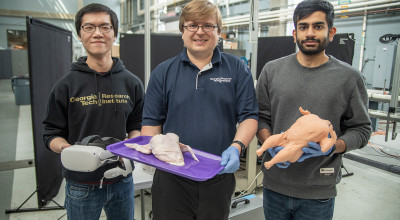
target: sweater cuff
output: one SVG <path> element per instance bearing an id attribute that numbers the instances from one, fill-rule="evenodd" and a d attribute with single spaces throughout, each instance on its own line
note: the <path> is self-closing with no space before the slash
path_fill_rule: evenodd
<path id="1" fill-rule="evenodd" d="M 345 151 L 340 153 L 340 154 L 344 154 L 350 151 L 358 149 L 361 146 L 358 146 L 356 138 L 349 134 L 346 134 L 342 136 L 341 135 L 340 139 L 343 140 L 346 146 L 346 147 Z"/>
<path id="2" fill-rule="evenodd" d="M 271 133 L 272 134 L 271 126 L 269 125 L 265 122 L 263 122 L 259 121 L 258 123 L 258 127 L 257 132 L 257 134 L 260 130 L 265 129 L 269 130 Z"/>

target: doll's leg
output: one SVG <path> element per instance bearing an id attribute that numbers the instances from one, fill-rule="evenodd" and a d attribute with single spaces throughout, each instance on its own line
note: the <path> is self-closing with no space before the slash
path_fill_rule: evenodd
<path id="1" fill-rule="evenodd" d="M 256 152 L 258 156 L 260 156 L 264 153 L 263 152 L 270 148 L 278 146 L 281 141 L 283 140 L 285 132 L 281 134 L 277 134 L 273 135 L 266 139 L 264 143 L 262 144 L 261 148 L 259 148 Z"/>
<path id="2" fill-rule="evenodd" d="M 337 136 L 334 130 L 332 125 L 330 125 L 330 137 L 326 137 L 326 138 L 320 141 L 321 151 L 324 153 L 328 151 L 336 142 L 337 138 Z"/>
<path id="3" fill-rule="evenodd" d="M 304 152 L 300 149 L 302 148 L 297 149 L 294 147 L 286 146 L 288 147 L 285 147 L 276 154 L 271 160 L 264 163 L 264 166 L 268 169 L 277 163 L 288 162 L 286 161 L 292 162 L 292 163 L 297 161 L 301 156 L 303 153 Z"/>

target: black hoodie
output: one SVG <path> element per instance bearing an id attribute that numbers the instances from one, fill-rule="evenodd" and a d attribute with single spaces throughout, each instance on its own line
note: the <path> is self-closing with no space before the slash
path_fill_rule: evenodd
<path id="1" fill-rule="evenodd" d="M 142 112 L 144 97 L 144 90 L 143 85 L 139 78 L 130 72 L 126 70 L 121 60 L 113 57 L 114 65 L 107 73 L 99 73 L 89 68 L 86 62 L 87 57 L 82 57 L 76 62 L 72 63 L 70 72 L 58 81 L 53 88 L 49 97 L 46 117 L 43 122 L 44 126 L 43 137 L 46 146 L 49 148 L 49 144 L 55 137 L 61 137 L 66 139 L 71 144 L 82 141 L 82 139 L 90 135 L 98 135 L 101 137 L 113 137 L 121 140 L 125 140 L 126 134 L 134 130 L 141 130 Z M 98 169 L 91 173 L 85 173 L 70 171 L 63 168 L 63 176 L 67 179 L 78 182 L 100 182 L 105 170 L 117 165 L 109 164 Z"/>

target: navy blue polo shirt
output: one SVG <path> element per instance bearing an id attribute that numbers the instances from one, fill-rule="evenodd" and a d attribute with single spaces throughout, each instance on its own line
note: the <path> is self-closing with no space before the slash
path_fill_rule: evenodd
<path id="1" fill-rule="evenodd" d="M 163 134 L 172 132 L 180 136 L 180 142 L 189 145 L 194 148 L 220 156 L 224 150 L 230 146 L 236 133 L 236 124 L 248 119 L 258 120 L 258 109 L 252 76 L 249 70 L 240 59 L 234 56 L 220 52 L 218 48 L 214 50 L 211 62 L 201 70 L 189 60 L 186 47 L 182 53 L 165 61 L 156 67 L 151 75 L 146 93 L 143 112 L 142 126 L 156 126 L 161 125 Z"/>

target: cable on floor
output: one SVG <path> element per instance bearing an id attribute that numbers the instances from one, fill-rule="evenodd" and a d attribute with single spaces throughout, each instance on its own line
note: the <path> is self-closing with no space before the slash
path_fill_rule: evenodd
<path id="1" fill-rule="evenodd" d="M 377 145 L 373 144 L 372 145 L 369 141 L 368 144 L 368 145 L 374 148 L 376 148 L 380 150 L 384 155 L 389 156 L 395 158 L 395 159 L 400 158 L 400 155 L 396 155 L 385 152 L 382 148 Z M 386 135 L 386 132 L 384 131 L 378 131 L 374 132 L 371 136 L 380 135 Z"/>
<path id="2" fill-rule="evenodd" d="M 263 172 L 261 170 L 256 176 L 248 187 L 248 188 L 242 191 L 238 188 L 236 186 L 236 190 L 240 192 L 241 193 L 237 196 L 241 196 L 245 194 L 246 194 L 246 193 L 250 188 L 253 184 L 253 183 L 257 181 L 258 176 Z M 257 183 L 256 186 L 257 188 Z"/>

